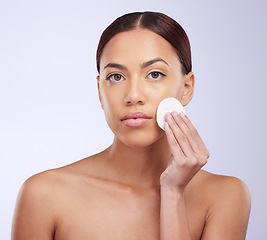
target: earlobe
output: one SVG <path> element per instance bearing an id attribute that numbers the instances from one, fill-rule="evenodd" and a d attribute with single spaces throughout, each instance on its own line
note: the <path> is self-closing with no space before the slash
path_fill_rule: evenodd
<path id="1" fill-rule="evenodd" d="M 181 100 L 182 105 L 185 106 L 190 102 L 193 97 L 194 89 L 195 79 L 194 74 L 193 72 L 189 72 L 189 73 L 185 75 L 184 85 L 184 89 L 183 94 Z"/>
<path id="2" fill-rule="evenodd" d="M 102 110 L 103 108 L 103 107 L 101 99 L 100 88 L 99 84 L 100 78 L 99 74 L 96 78 L 97 80 L 98 93 L 99 99 L 101 106 Z"/>

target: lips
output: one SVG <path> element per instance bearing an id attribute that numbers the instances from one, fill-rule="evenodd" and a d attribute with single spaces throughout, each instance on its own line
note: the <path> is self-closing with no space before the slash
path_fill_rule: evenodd
<path id="1" fill-rule="evenodd" d="M 131 112 L 127 114 L 120 120 L 123 121 L 129 119 L 134 119 L 141 118 L 146 119 L 150 119 L 153 117 L 150 117 L 145 114 L 141 112 Z"/>
<path id="2" fill-rule="evenodd" d="M 145 114 L 141 112 L 131 112 L 127 114 L 121 119 L 121 120 L 125 126 L 130 127 L 137 128 L 135 127 L 140 127 L 144 125 L 152 119 L 152 117 L 150 117 Z"/>

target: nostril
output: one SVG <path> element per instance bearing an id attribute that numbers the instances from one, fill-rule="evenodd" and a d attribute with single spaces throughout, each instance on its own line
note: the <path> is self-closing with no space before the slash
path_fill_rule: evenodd
<path id="1" fill-rule="evenodd" d="M 128 100 L 130 99 L 126 99 L 124 100 L 126 105 L 139 104 L 143 105 L 144 103 L 144 101 L 142 100 L 135 101 L 134 99 Z"/>

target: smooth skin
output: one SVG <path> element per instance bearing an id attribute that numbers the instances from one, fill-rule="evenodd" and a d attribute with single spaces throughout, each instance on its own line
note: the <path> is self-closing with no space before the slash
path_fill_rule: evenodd
<path id="1" fill-rule="evenodd" d="M 18 196 L 13 222 L 12 240 L 68 240 L 97 239 L 135 240 L 139 239 L 154 240 L 170 240 L 174 239 L 185 240 L 241 240 L 245 239 L 250 210 L 250 195 L 244 183 L 236 178 L 212 174 L 200 169 L 207 163 L 209 153 L 199 134 L 187 116 L 173 112 L 166 115 L 165 131 L 159 128 L 156 122 L 156 109 L 161 100 L 167 97 L 176 97 L 185 107 L 192 99 L 195 79 L 193 73 L 182 74 L 180 61 L 171 45 L 165 39 L 150 31 L 142 28 L 116 34 L 108 43 L 103 50 L 100 63 L 100 74 L 97 78 L 99 97 L 108 124 L 114 134 L 114 140 L 111 146 L 102 152 L 64 167 L 43 172 L 28 179 L 23 185 Z M 125 126 L 121 120 L 127 113 L 140 111 L 151 117 L 148 123 L 142 127 L 132 128 Z"/>

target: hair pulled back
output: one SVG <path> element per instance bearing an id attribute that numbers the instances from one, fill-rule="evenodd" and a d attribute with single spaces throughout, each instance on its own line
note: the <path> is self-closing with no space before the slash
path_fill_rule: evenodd
<path id="1" fill-rule="evenodd" d="M 187 35 L 182 27 L 173 19 L 164 14 L 156 12 L 132 12 L 124 15 L 118 18 L 105 29 L 101 36 L 98 46 L 96 55 L 97 69 L 100 73 L 100 60 L 102 52 L 105 46 L 109 41 L 112 37 L 119 33 L 137 28 L 142 28 L 150 30 L 155 33 L 159 35 L 169 42 L 174 48 L 180 60 L 182 66 L 182 70 L 183 74 L 188 74 L 192 69 L 191 56 L 191 52 L 189 40 Z"/>

